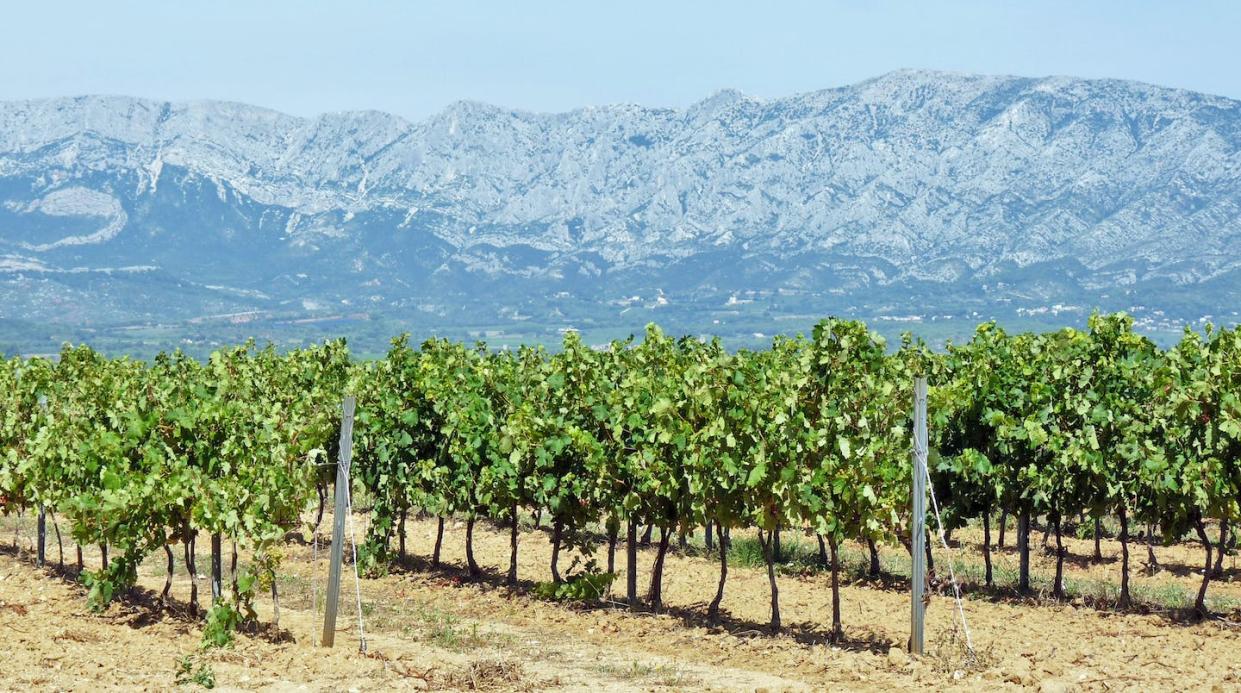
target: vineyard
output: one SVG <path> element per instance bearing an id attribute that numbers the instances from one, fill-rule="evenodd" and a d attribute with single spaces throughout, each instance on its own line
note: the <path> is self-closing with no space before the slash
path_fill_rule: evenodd
<path id="1" fill-rule="evenodd" d="M 370 516 L 356 551 L 358 570 L 376 580 L 408 555 L 409 526 L 431 521 L 437 534 L 428 561 L 435 567 L 459 520 L 468 576 L 481 575 L 474 544 L 479 523 L 508 532 L 507 585 L 535 579 L 538 597 L 594 601 L 605 595 L 636 610 L 661 611 L 670 553 L 697 534 L 718 565 L 718 582 L 701 611 L 706 622 L 719 622 L 728 585 L 730 545 L 753 533 L 767 579 L 770 631 L 782 630 L 779 564 L 793 537 L 809 538 L 831 580 L 830 640 L 848 638 L 841 602 L 844 545 L 864 545 L 874 574 L 880 571 L 880 552 L 909 552 L 913 380 L 929 379 L 930 483 L 946 534 L 981 528 L 985 586 L 992 585 L 993 528 L 1017 519 L 1018 591 L 1031 591 L 1031 529 L 1038 523 L 1055 542 L 1051 597 L 1065 598 L 1066 540 L 1114 525 L 1121 550 L 1114 607 L 1124 610 L 1132 603 L 1130 554 L 1140 542 L 1197 540 L 1202 571 L 1192 610 L 1208 616 L 1208 590 L 1234 540 L 1241 496 L 1241 333 L 1234 328 L 1190 332 L 1166 350 L 1135 332 L 1130 317 L 1093 315 L 1086 330 L 1011 335 L 992 322 L 980 326 L 971 340 L 936 353 L 909 336 L 894 350 L 861 322 L 824 319 L 809 337 L 777 338 L 767 350 L 728 352 L 716 342 L 666 336 L 652 325 L 643 337 L 592 349 L 570 331 L 555 353 L 534 347 L 498 351 L 434 338 L 416 347 L 401 336 L 382 360 L 354 362 L 342 340 L 284 353 L 250 344 L 215 352 L 205 364 L 175 352 L 145 362 L 106 358 L 88 347 L 66 347 L 57 360 L 11 358 L 0 370 L 0 509 L 45 518 L 60 563 L 76 564 L 93 608 L 102 609 L 136 583 L 138 566 L 163 552 L 168 574 L 160 599 L 169 602 L 176 560 L 197 575 L 199 538 L 205 539 L 211 595 L 189 594 L 190 610 L 205 614 L 204 638 L 227 642 L 234 630 L 257 621 L 256 599 L 269 591 L 278 629 L 280 562 L 292 537 L 319 535 L 336 473 L 342 397 L 356 395 L 351 491 Z M 551 530 L 545 573 L 519 575 L 523 517 Z M 639 566 L 639 547 L 647 541 L 655 548 L 650 566 Z M 85 565 L 81 546 L 98 546 L 99 565 Z M 62 530 L 77 549 L 64 557 Z"/>

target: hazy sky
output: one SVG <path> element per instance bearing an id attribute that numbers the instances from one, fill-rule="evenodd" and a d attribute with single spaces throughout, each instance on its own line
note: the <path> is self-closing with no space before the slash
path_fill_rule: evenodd
<path id="1" fill-rule="evenodd" d="M 417 119 L 462 98 L 533 110 L 556 111 L 587 105 L 622 102 L 682 107 L 727 86 L 763 98 L 847 84 L 903 67 L 1042 76 L 1051 74 L 1128 78 L 1241 98 L 1241 53 L 1235 31 L 1241 26 L 1241 2 L 1048 1 L 910 2 L 696 2 L 625 0 L 610 2 L 463 1 L 416 2 L 61 2 L 29 0 L 4 6 L 0 61 L 0 99 L 104 93 L 174 99 L 221 98 L 263 105 L 302 115 L 338 110 L 381 109 Z"/>

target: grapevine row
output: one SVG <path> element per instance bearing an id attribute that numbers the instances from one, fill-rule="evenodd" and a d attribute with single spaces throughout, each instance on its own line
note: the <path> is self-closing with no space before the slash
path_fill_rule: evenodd
<path id="1" fill-rule="evenodd" d="M 1168 539 L 1194 531 L 1205 549 L 1205 570 L 1195 606 L 1204 613 L 1213 555 L 1218 564 L 1241 492 L 1241 333 L 1234 329 L 1186 332 L 1180 343 L 1165 351 L 1134 331 L 1129 316 L 1093 315 L 1086 330 L 1010 335 L 992 322 L 980 326 L 971 340 L 936 354 L 908 336 L 893 350 L 861 322 L 827 319 L 805 337 L 777 337 L 767 350 L 728 352 L 715 341 L 668 337 L 652 325 L 642 338 L 590 349 L 571 331 L 555 354 L 536 347 L 498 351 L 435 338 L 416 347 L 400 336 L 383 359 L 354 363 L 341 340 L 283 354 L 249 344 L 217 352 L 204 364 L 173 352 L 148 363 L 103 357 L 86 347 L 65 347 L 58 360 L 9 359 L 0 370 L 0 493 L 4 513 L 42 508 L 66 520 L 77 543 L 111 548 L 113 559 L 82 574 L 99 606 L 135 581 L 138 563 L 162 548 L 172 571 L 174 546 L 180 545 L 192 572 L 198 534 L 211 537 L 212 597 L 221 613 L 251 618 L 255 589 L 274 582 L 282 544 L 317 497 L 316 526 L 333 476 L 340 401 L 345 392 L 357 395 L 353 480 L 373 508 L 359 560 L 368 571 L 382 571 L 405 547 L 405 520 L 412 511 L 441 517 L 465 519 L 467 568 L 478 575 L 472 544 L 474 523 L 487 518 L 512 528 L 508 582 L 517 583 L 518 519 L 525 512 L 549 518 L 553 548 L 549 571 L 553 589 L 592 590 L 608 584 L 623 543 L 627 602 L 660 609 L 665 560 L 672 540 L 701 526 L 720 553 L 720 579 L 707 616 L 718 620 L 727 578 L 727 540 L 732 530 L 756 527 L 768 569 L 773 630 L 781 626 L 775 563 L 780 528 L 816 534 L 832 574 L 833 636 L 841 635 L 839 584 L 841 543 L 908 544 L 912 382 L 920 374 L 930 379 L 931 482 L 950 529 L 978 520 L 989 530 L 983 552 L 991 582 L 989 529 L 993 516 L 1017 515 L 1022 558 L 1019 587 L 1027 590 L 1030 518 L 1046 517 L 1057 536 L 1070 518 L 1115 516 L 1121 525 L 1121 603 L 1129 602 L 1129 538 L 1133 525 L 1159 526 Z M 637 536 L 643 526 L 660 531 L 645 596 L 638 590 Z M 219 578 L 225 545 L 240 546 L 253 557 L 227 593 Z M 601 543 L 607 568 L 561 567 L 566 551 L 590 557 Z M 1063 596 L 1063 554 L 1060 550 L 1053 590 Z M 1210 522 L 1220 523 L 1220 542 L 1206 534 Z"/>

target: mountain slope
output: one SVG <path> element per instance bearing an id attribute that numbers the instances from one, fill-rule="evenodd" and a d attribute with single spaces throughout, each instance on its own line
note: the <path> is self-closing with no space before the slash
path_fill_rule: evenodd
<path id="1" fill-rule="evenodd" d="M 164 325 L 165 334 L 210 341 L 217 314 L 283 339 L 307 336 L 304 320 L 356 317 L 379 335 L 386 328 L 548 336 L 563 327 L 623 331 L 654 317 L 677 331 L 710 331 L 739 337 L 803 326 L 811 315 L 844 312 L 870 318 L 957 319 L 1073 313 L 1099 307 L 1132 309 L 1155 328 L 1208 315 L 1231 321 L 1241 283 L 1241 101 L 1115 80 L 1035 79 L 903 71 L 855 85 L 763 102 L 726 90 L 683 110 L 614 106 L 536 115 L 463 101 L 418 124 L 373 111 L 301 119 L 241 104 L 210 102 L 172 104 L 113 96 L 0 103 L 0 293 L 6 318 L 104 330 Z M 369 329 L 354 322 L 329 328 L 358 335 Z"/>

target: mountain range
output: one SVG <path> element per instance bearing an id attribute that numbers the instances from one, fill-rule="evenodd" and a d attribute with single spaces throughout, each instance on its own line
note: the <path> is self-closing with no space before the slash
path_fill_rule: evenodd
<path id="1" fill-rule="evenodd" d="M 1019 325 L 1079 324 L 1093 308 L 1131 311 L 1144 329 L 1167 338 L 1187 323 L 1236 321 L 1241 282 L 1241 101 L 1127 81 L 992 76 L 901 70 L 853 85 L 766 101 L 725 90 L 682 110 L 619 104 L 545 115 L 462 101 L 419 123 L 372 110 L 300 118 L 253 106 L 213 101 L 174 103 L 105 95 L 0 103 L 0 350 L 39 353 L 67 339 L 135 353 L 180 346 L 195 352 L 252 335 L 285 345 L 342 333 L 371 353 L 397 332 L 485 339 L 492 343 L 555 342 L 563 329 L 579 329 L 596 342 L 630 334 L 652 319 L 675 333 L 716 334 L 737 347 L 764 342 L 772 333 L 801 331 L 829 313 L 862 318 L 893 334 L 907 328 L 934 341 L 967 336 L 977 322 L 993 318 Z"/>

